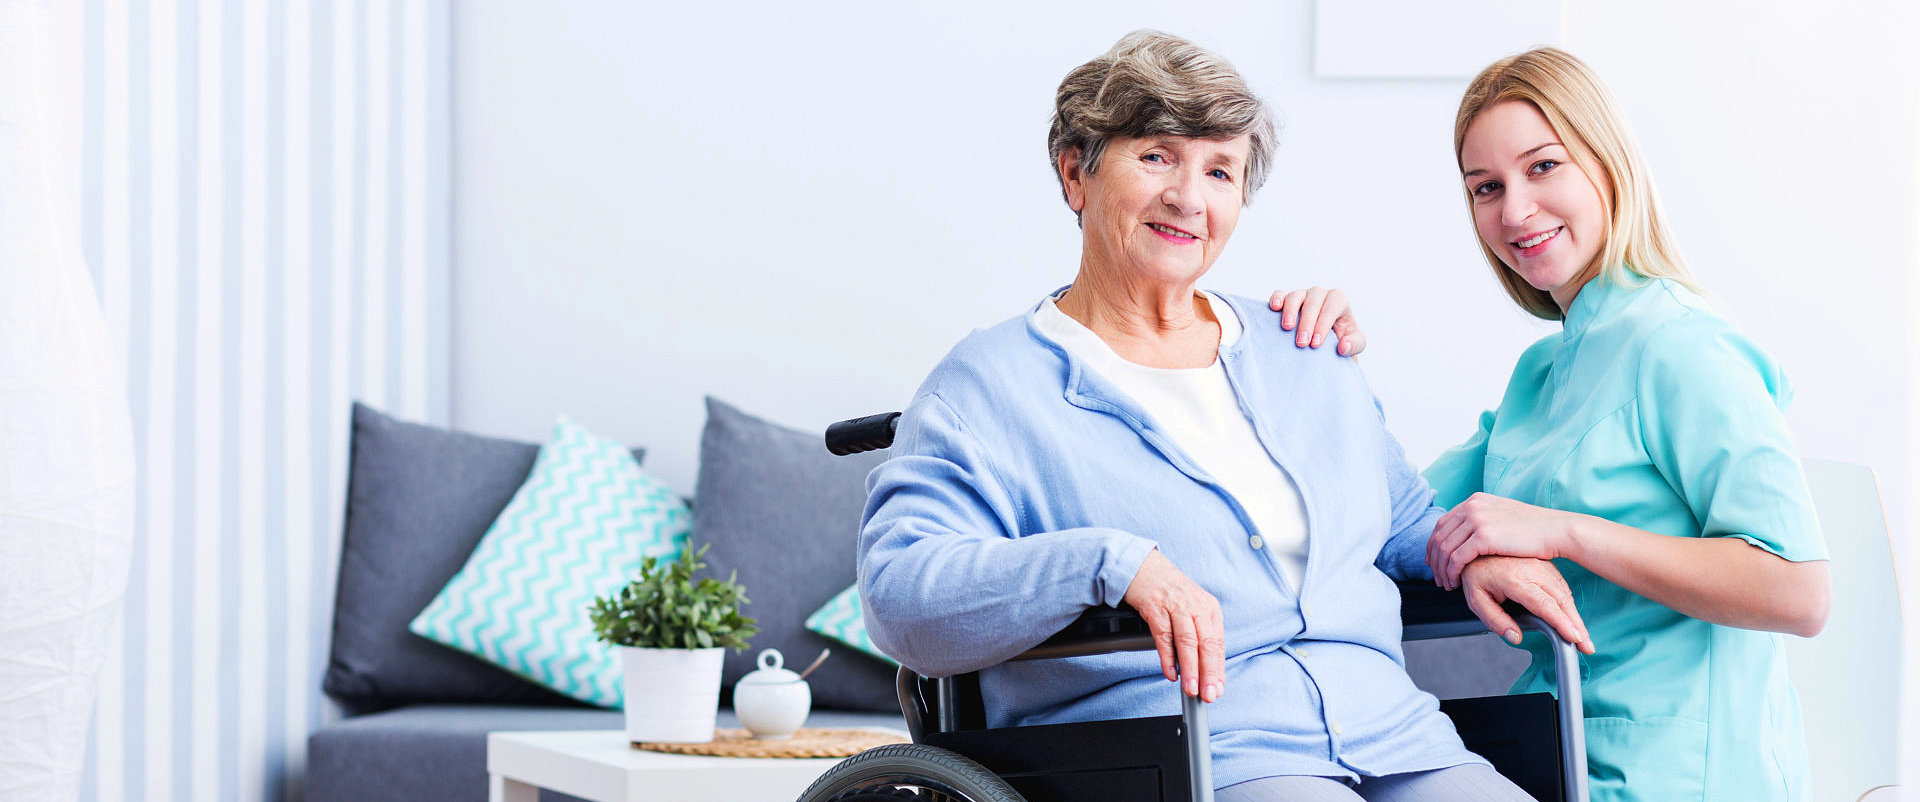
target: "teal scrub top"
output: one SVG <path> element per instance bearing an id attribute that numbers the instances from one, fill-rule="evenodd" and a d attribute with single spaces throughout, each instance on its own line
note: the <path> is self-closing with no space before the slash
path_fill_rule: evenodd
<path id="1" fill-rule="evenodd" d="M 1601 279 L 1590 281 L 1568 309 L 1562 332 L 1542 339 L 1522 353 L 1498 410 L 1482 414 L 1475 436 L 1440 456 L 1425 474 L 1447 508 L 1480 490 L 1536 505 L 1592 515 L 1654 533 L 1680 537 L 1736 537 L 1791 561 L 1824 560 L 1828 555 L 1782 411 L 1792 394 L 1778 364 L 1709 309 L 1702 298 L 1672 281 L 1641 279 L 1630 287 Z M 1791 684 L 1781 635 L 1712 624 L 1674 612 L 1563 559 L 1557 561 L 1599 650 L 1581 661 L 1591 793 L 1594 802 L 1698 800 L 1796 800 L 1807 796 L 1808 767 L 1799 706 Z M 1534 658 L 1511 692 L 1552 691 L 1552 661 L 1542 637 L 1531 632 L 1521 644 Z"/>

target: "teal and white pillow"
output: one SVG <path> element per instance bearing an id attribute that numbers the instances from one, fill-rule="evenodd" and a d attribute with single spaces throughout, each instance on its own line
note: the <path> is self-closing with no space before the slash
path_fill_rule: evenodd
<path id="1" fill-rule="evenodd" d="M 675 558 L 685 548 L 692 514 L 676 492 L 643 471 L 624 445 L 598 437 L 562 416 L 521 487 L 480 541 L 464 566 L 408 625 L 414 633 L 486 660 L 561 693 L 604 708 L 622 705 L 621 669 L 613 648 L 595 638 L 589 612 L 593 599 L 614 593 L 636 574 L 644 557 Z"/>
<path id="2" fill-rule="evenodd" d="M 896 661 L 875 647 L 867 633 L 860 597 L 856 585 L 847 588 L 809 616 L 804 624 L 807 629 L 849 645 L 890 664 L 899 665 Z"/>

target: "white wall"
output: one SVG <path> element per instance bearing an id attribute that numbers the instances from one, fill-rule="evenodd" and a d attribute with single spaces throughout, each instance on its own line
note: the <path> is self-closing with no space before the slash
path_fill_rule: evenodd
<path id="1" fill-rule="evenodd" d="M 1312 3 L 1112 3 L 1055 10 L 1041 4 L 906 2 L 860 7 L 470 2 L 455 9 L 454 423 L 483 432 L 538 440 L 558 412 L 650 449 L 648 469 L 691 492 L 705 393 L 809 431 L 839 417 L 901 407 L 925 371 L 967 330 L 1007 318 L 1074 274 L 1079 238 L 1045 163 L 1044 138 L 1052 90 L 1063 74 L 1137 26 L 1187 35 L 1224 53 L 1284 115 L 1278 165 L 1207 284 L 1247 295 L 1314 282 L 1344 285 L 1357 298 L 1372 346 L 1364 360 L 1394 427 L 1418 462 L 1467 435 L 1476 412 L 1494 404 L 1517 352 L 1552 328 L 1528 319 L 1501 296 L 1474 247 L 1450 155 L 1450 118 L 1465 80 L 1325 80 L 1312 77 Z M 1804 454 L 1870 464 L 1884 480 L 1908 587 L 1920 586 L 1920 559 L 1912 547 L 1916 361 L 1920 361 L 1920 58 L 1910 49 L 1920 18 L 1911 4 L 1786 2 L 1706 4 L 1567 0 L 1562 44 L 1595 64 L 1627 106 L 1690 261 L 1730 315 L 1785 363 L 1799 391 L 1790 417 Z M 1920 738 L 1907 737 L 1906 764 L 1920 764 Z M 1909 599 L 1909 644 L 1920 608 Z"/>

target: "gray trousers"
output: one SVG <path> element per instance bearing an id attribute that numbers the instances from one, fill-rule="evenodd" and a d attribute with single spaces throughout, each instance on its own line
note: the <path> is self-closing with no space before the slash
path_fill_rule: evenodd
<path id="1" fill-rule="evenodd" d="M 1317 776 L 1281 776 L 1256 779 L 1215 790 L 1215 802 L 1402 802 L 1535 802 L 1532 797 L 1486 765 L 1469 764 L 1435 770 L 1367 778 L 1354 786 L 1343 779 Z"/>

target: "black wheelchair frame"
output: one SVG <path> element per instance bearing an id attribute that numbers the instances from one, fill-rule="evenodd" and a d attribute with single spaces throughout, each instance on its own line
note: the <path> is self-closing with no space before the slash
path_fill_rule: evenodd
<path id="1" fill-rule="evenodd" d="M 897 675 L 897 693 L 914 744 L 880 748 L 851 758 L 824 774 L 800 799 L 805 802 L 927 798 L 886 789 L 917 788 L 931 791 L 930 798 L 991 802 L 1064 802 L 1088 799 L 1152 802 L 1213 802 L 1213 790 L 1206 704 L 1184 694 L 1181 715 L 987 729 L 978 673 L 926 679 L 903 667 Z M 1543 634 L 1550 642 L 1556 665 L 1556 693 L 1466 698 L 1440 702 L 1467 746 L 1540 802 L 1586 802 L 1588 796 L 1578 651 L 1548 624 L 1515 604 L 1506 609 L 1523 628 Z M 1119 608 L 1092 607 L 1069 626 L 1013 660 L 1055 659 L 1156 648 L 1144 620 L 1124 605 Z M 1404 641 L 1483 634 L 1485 629 L 1457 591 L 1443 591 L 1427 582 L 1399 582 Z M 899 412 L 837 422 L 827 429 L 827 448 L 838 456 L 889 447 Z M 959 776 L 973 776 L 969 786 Z"/>

